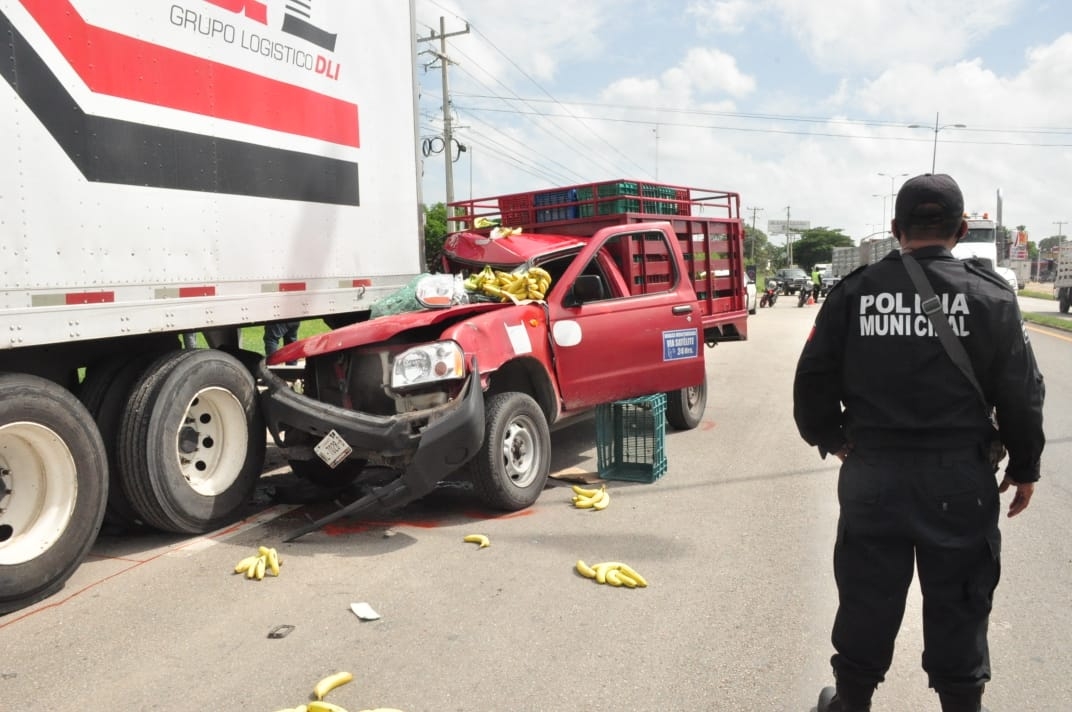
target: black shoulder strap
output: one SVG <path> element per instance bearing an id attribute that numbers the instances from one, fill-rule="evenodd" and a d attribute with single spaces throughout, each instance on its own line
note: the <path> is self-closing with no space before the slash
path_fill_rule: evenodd
<path id="1" fill-rule="evenodd" d="M 962 344 L 953 332 L 943 311 L 941 304 L 923 270 L 917 261 L 910 254 L 902 253 L 901 258 L 911 279 L 922 299 L 922 309 L 929 319 L 942 345 L 953 362 L 962 372 L 977 392 L 987 412 L 989 412 L 991 408 L 980 385 L 975 376 L 969 357 Z"/>

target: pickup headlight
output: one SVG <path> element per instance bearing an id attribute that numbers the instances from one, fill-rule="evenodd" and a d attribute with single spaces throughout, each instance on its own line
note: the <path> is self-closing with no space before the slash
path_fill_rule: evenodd
<path id="1" fill-rule="evenodd" d="M 460 346 L 454 341 L 444 341 L 414 347 L 398 354 L 394 358 L 392 367 L 391 388 L 401 389 L 441 381 L 462 379 L 466 374 L 464 354 Z"/>

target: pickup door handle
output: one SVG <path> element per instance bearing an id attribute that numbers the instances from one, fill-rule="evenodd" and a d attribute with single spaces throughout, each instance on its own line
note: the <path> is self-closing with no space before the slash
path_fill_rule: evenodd
<path id="1" fill-rule="evenodd" d="M 688 314 L 693 311 L 693 306 L 688 304 L 684 305 L 677 305 L 672 307 L 672 313 L 675 315 Z"/>

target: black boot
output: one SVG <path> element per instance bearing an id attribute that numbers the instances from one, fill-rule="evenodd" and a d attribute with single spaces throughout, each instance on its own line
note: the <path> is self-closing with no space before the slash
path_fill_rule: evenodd
<path id="1" fill-rule="evenodd" d="M 955 692 L 938 692 L 943 712 L 987 712 L 986 708 L 982 707 L 981 702 L 983 694 L 983 687 L 966 690 L 959 690 Z"/>
<path id="2" fill-rule="evenodd" d="M 872 709 L 870 702 L 862 704 L 851 704 L 842 698 L 834 687 L 825 687 L 821 692 L 817 703 L 816 712 L 868 712 Z"/>

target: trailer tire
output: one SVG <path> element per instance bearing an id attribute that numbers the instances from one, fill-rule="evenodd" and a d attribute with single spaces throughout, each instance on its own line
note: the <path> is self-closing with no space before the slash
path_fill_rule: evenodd
<path id="1" fill-rule="evenodd" d="M 80 564 L 94 543 L 103 520 L 107 497 L 107 459 L 103 442 L 90 413 L 70 392 L 50 380 L 23 374 L 0 374 L 0 616 L 27 606 L 57 592 Z"/>
<path id="2" fill-rule="evenodd" d="M 1066 314 L 1069 310 L 1071 300 L 1070 299 L 1069 288 L 1061 288 L 1059 291 L 1058 304 L 1060 313 Z"/>
<path id="3" fill-rule="evenodd" d="M 550 468 L 550 431 L 545 414 L 533 398 L 522 392 L 503 392 L 490 396 L 485 405 L 485 440 L 470 466 L 474 489 L 483 503 L 491 508 L 508 511 L 517 511 L 531 506 L 539 497 L 546 484 Z"/>
<path id="4" fill-rule="evenodd" d="M 118 454 L 123 487 L 135 509 L 149 525 L 165 531 L 187 534 L 204 533 L 231 521 L 248 499 L 260 476 L 265 456 L 266 429 L 258 407 L 255 381 L 244 365 L 233 356 L 214 349 L 170 352 L 152 363 L 132 390 L 120 427 Z"/>
<path id="5" fill-rule="evenodd" d="M 105 524 L 123 528 L 144 527 L 145 523 L 135 509 L 123 489 L 117 453 L 120 425 L 123 412 L 134 385 L 141 377 L 153 359 L 154 355 L 139 355 L 126 360 L 116 359 L 89 368 L 79 392 L 79 398 L 93 416 L 106 447 L 109 469 L 109 482 L 107 506 L 105 513 Z"/>
<path id="6" fill-rule="evenodd" d="M 702 420 L 706 409 L 707 393 L 706 377 L 697 385 L 666 393 L 667 401 L 666 420 L 669 425 L 678 430 L 691 430 L 698 426 Z"/>

